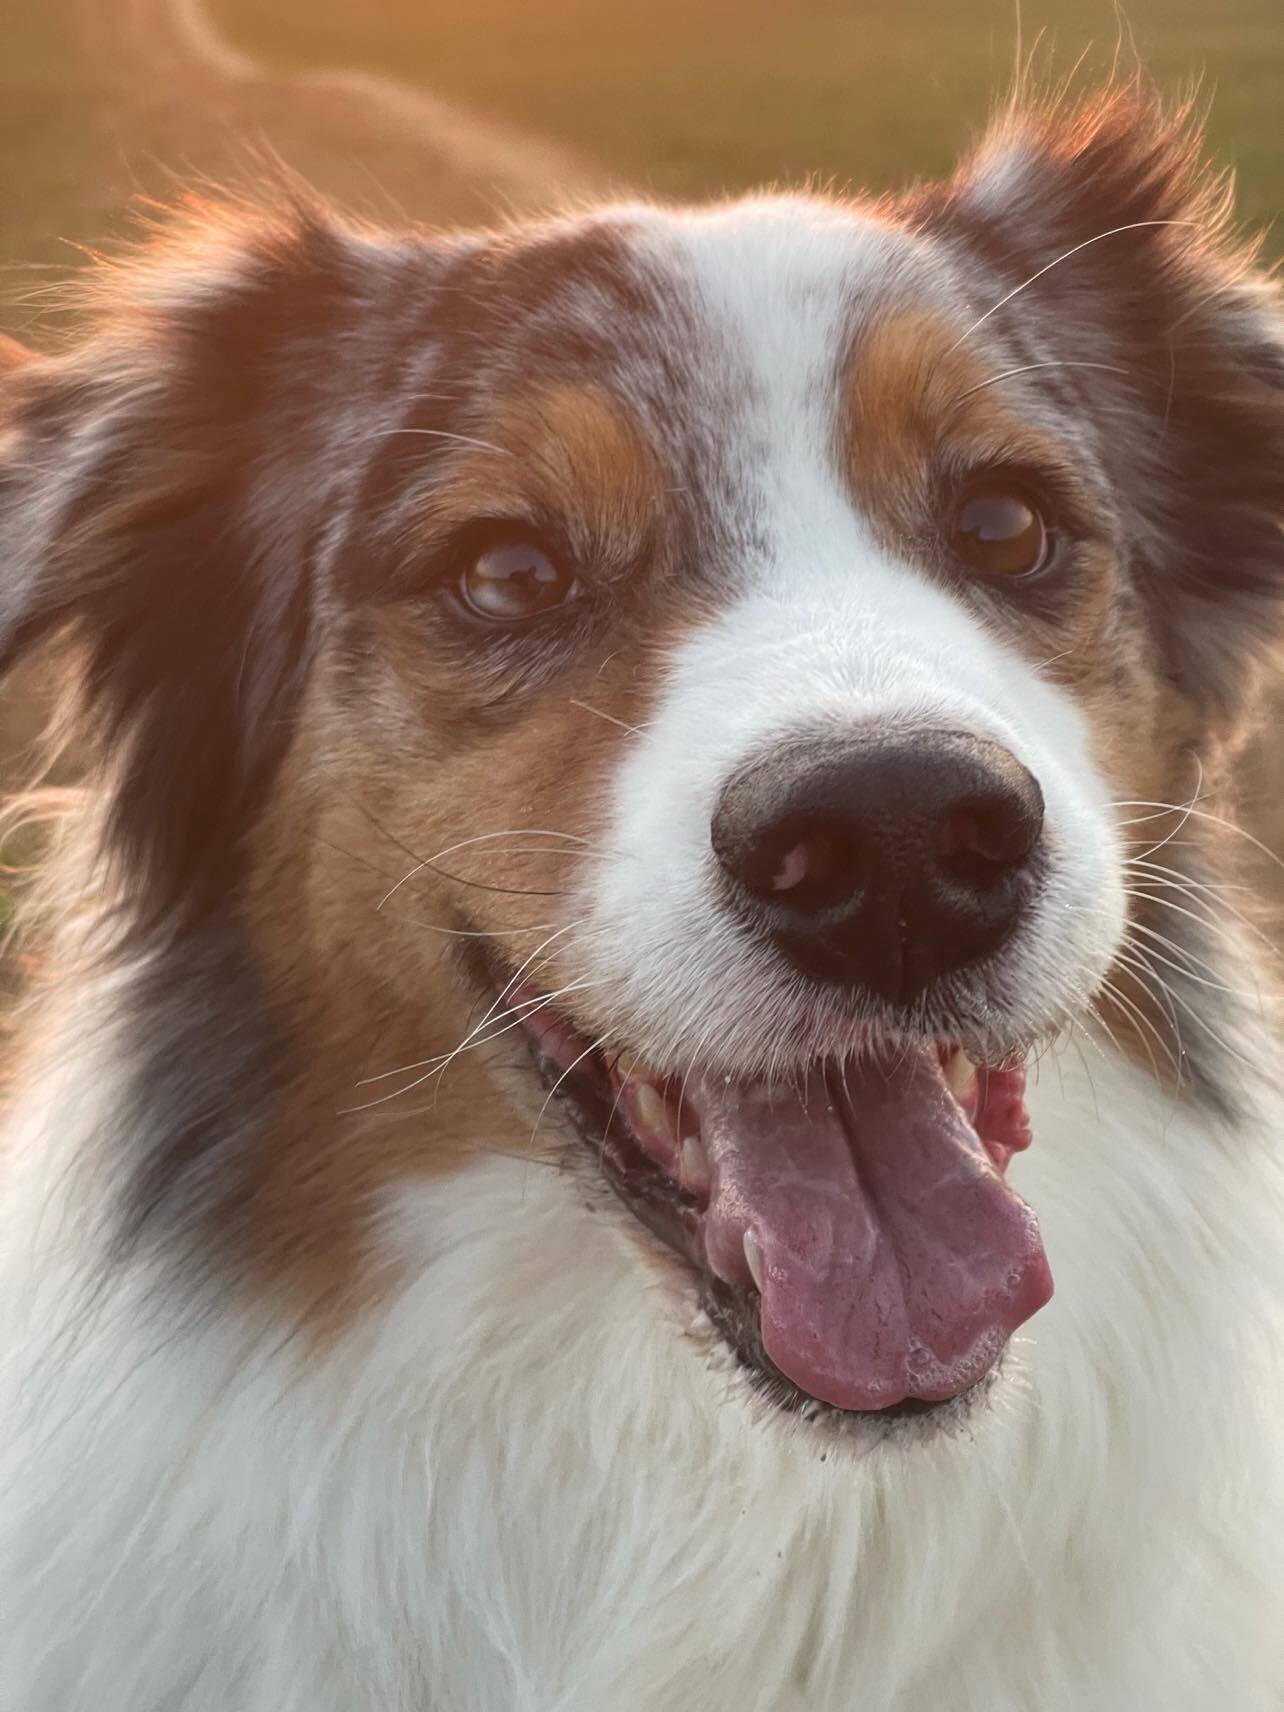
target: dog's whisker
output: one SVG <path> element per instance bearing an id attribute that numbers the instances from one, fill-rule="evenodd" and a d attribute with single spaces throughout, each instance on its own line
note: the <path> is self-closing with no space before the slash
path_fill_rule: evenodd
<path id="1" fill-rule="evenodd" d="M 1182 1072 L 1179 1057 L 1162 1035 L 1152 1020 L 1116 984 L 1107 978 L 1102 980 L 1101 987 L 1114 1003 L 1122 1009 L 1144 1033 L 1140 1038 L 1146 1047 L 1152 1075 L 1162 1085 L 1163 1081 L 1158 1062 L 1150 1045 L 1150 1038 L 1157 1042 L 1170 1065 L 1180 1086 Z M 1118 1051 L 1123 1050 L 1113 1030 L 1107 1024 L 1107 1032 Z M 1179 1034 L 1177 1054 L 1181 1053 Z"/>
<path id="2" fill-rule="evenodd" d="M 598 1149 L 599 1165 L 603 1162 L 612 1127 L 624 1094 L 625 1079 L 621 1078 L 615 1092 L 614 1098 L 604 1125 Z M 618 1053 L 611 1068 L 618 1063 Z"/>
<path id="3" fill-rule="evenodd" d="M 1176 871 L 1162 870 L 1131 875 L 1142 888 L 1158 887 L 1185 896 L 1190 906 L 1199 906 L 1200 913 L 1166 897 L 1152 897 L 1155 905 L 1203 925 L 1225 939 L 1228 944 L 1234 944 L 1228 922 L 1233 922 L 1271 951 L 1276 951 L 1276 943 L 1259 925 L 1222 895 L 1229 887 L 1216 888 L 1197 882 L 1172 877 Z M 1149 890 L 1137 893 L 1151 898 Z M 1219 920 L 1216 913 L 1220 912 L 1227 920 Z"/>
<path id="4" fill-rule="evenodd" d="M 1114 806 L 1143 806 L 1181 815 L 1183 827 L 1189 818 L 1196 818 L 1244 839 L 1275 865 L 1284 868 L 1284 858 L 1245 828 L 1233 821 L 1189 805 L 1176 805 L 1138 800 L 1134 802 L 1119 803 Z M 1171 835 L 1141 855 L 1149 856 L 1168 842 L 1175 834 Z"/>
<path id="5" fill-rule="evenodd" d="M 1085 1041 L 1090 1045 L 1104 1065 L 1109 1064 L 1104 1049 L 1081 1018 L 1074 1017 L 1068 1020 L 1067 1033 L 1080 1064 L 1093 1102 L 1094 1115 L 1097 1122 L 1101 1123 L 1101 1108 L 1096 1082 L 1084 1050 Z M 1096 1020 L 1101 1027 L 1105 1027 L 1104 1020 L 1090 1002 L 1085 1008 Z M 1057 1066 L 1063 1100 L 1065 1096 L 1064 1080 L 1059 1060 Z"/>
<path id="6" fill-rule="evenodd" d="M 1157 894 L 1148 888 L 1156 883 L 1153 879 L 1140 879 L 1122 886 L 1125 896 L 1147 906 L 1158 921 L 1170 916 L 1189 921 L 1201 931 L 1189 936 L 1195 948 L 1217 945 L 1234 956 L 1240 948 L 1240 925 L 1229 915 L 1218 916 L 1211 911 L 1205 900 L 1196 895 L 1192 896 L 1172 887 L 1179 897 L 1187 897 L 1187 903 L 1178 903 L 1173 896 Z M 1131 926 L 1145 925 L 1137 920 L 1134 911 L 1129 921 Z M 1175 918 L 1169 925 L 1177 928 L 1181 925 Z M 1149 930 L 1154 931 L 1153 922 Z"/>
<path id="7" fill-rule="evenodd" d="M 570 705 L 587 712 L 631 734 L 641 735 L 647 727 L 631 724 L 601 709 L 577 698 L 572 697 L 568 699 Z"/>
<path id="8" fill-rule="evenodd" d="M 567 1079 L 583 1061 L 602 1049 L 610 1038 L 609 1030 L 584 1049 L 570 1064 L 565 1067 L 550 1088 L 533 1125 L 528 1148 L 533 1152 L 535 1148 L 539 1129 L 551 1103 Z"/>
<path id="9" fill-rule="evenodd" d="M 983 390 L 1008 379 L 1040 370 L 1074 368 L 1100 370 L 1126 376 L 1130 372 L 1120 365 L 1084 360 L 1050 360 L 1020 365 L 994 375 L 968 388 L 953 399 L 951 405 L 956 406 Z"/>
<path id="10" fill-rule="evenodd" d="M 1066 648 L 1038 663 L 1033 669 L 1037 671 L 1045 670 L 1049 667 L 1068 657 L 1077 650 L 1073 648 Z"/>
<path id="11" fill-rule="evenodd" d="M 1179 809 L 1173 808 L 1179 816 L 1177 823 L 1165 837 L 1140 854 L 1143 859 L 1151 856 L 1175 839 L 1188 822 L 1202 793 L 1204 778 L 1202 762 L 1197 760 L 1198 774 L 1194 790 L 1188 802 Z M 1114 806 L 1139 806 L 1160 807 L 1159 804 L 1144 805 L 1133 803 L 1119 803 Z"/>
<path id="12" fill-rule="evenodd" d="M 343 1109 L 339 1115 L 352 1115 L 405 1095 L 435 1076 L 439 1078 L 451 1064 L 467 1050 L 490 1044 L 504 1034 L 519 1026 L 569 992 L 586 990 L 602 983 L 586 979 L 567 984 L 562 988 L 510 1007 L 506 1013 L 513 1018 L 494 1031 L 479 1038 L 472 1034 L 449 1052 L 418 1063 L 362 1079 L 358 1086 L 380 1081 L 415 1068 L 428 1067 L 424 1074 L 401 1087 L 364 1104 Z"/>
<path id="13" fill-rule="evenodd" d="M 380 910 L 398 890 L 425 870 L 442 872 L 436 865 L 458 851 L 488 842 L 515 837 L 546 836 L 578 844 L 587 844 L 588 840 L 577 835 L 546 828 L 518 828 L 498 830 L 476 835 L 456 842 L 435 853 L 432 857 L 417 857 L 414 866 L 395 883 L 383 896 L 376 907 Z"/>
<path id="14" fill-rule="evenodd" d="M 1212 976 L 1216 976 L 1215 967 L 1204 960 L 1196 958 L 1172 941 L 1141 924 L 1134 923 L 1131 932 L 1125 936 L 1123 943 L 1125 947 L 1145 957 L 1147 963 L 1157 962 L 1196 984 L 1221 992 L 1229 996 L 1255 1001 L 1260 998 L 1260 994 L 1254 994 L 1229 986 L 1222 980 L 1199 974 L 1193 964 L 1212 971 Z M 1136 933 L 1141 933 L 1176 952 L 1183 961 L 1177 961 L 1158 948 L 1142 946 L 1132 935 Z"/>
<path id="15" fill-rule="evenodd" d="M 444 1064 L 474 1046 L 485 1045 L 507 1031 L 513 1022 L 520 1022 L 556 997 L 573 989 L 564 987 L 556 993 L 539 993 L 485 1017 L 459 1042 L 451 1049 L 360 1078 L 355 1086 L 367 1086 L 420 1069 Z M 483 1035 L 482 1031 L 491 1020 L 503 1024 L 493 1032 Z"/>
<path id="16" fill-rule="evenodd" d="M 450 431 L 420 427 L 400 427 L 374 431 L 368 438 L 383 438 L 403 436 L 424 436 L 455 443 L 468 447 L 487 451 L 506 458 L 516 457 L 514 453 L 489 441 L 477 437 Z"/>
<path id="17" fill-rule="evenodd" d="M 1205 892 L 1219 899 L 1230 893 L 1236 892 L 1248 894 L 1254 889 L 1244 883 L 1229 881 L 1211 881 L 1205 878 L 1201 878 L 1164 864 L 1159 864 L 1140 857 L 1126 857 L 1124 866 L 1145 869 Z"/>
<path id="18" fill-rule="evenodd" d="M 536 960 L 550 946 L 583 924 L 578 920 L 564 924 L 550 933 L 547 938 L 531 952 L 508 978 L 499 992 L 494 998 L 478 1026 L 483 1026 L 490 1016 L 505 1005 L 513 991 L 519 986 L 523 976 L 529 973 Z"/>
<path id="19" fill-rule="evenodd" d="M 562 898 L 568 895 L 564 890 L 558 889 L 503 886 L 476 880 L 450 872 L 433 863 L 420 860 L 420 870 L 427 870 L 446 880 L 481 891 L 504 896 L 519 897 Z"/>
<path id="20" fill-rule="evenodd" d="M 1211 911 L 1220 910 L 1239 919 L 1246 919 L 1232 900 L 1231 894 L 1251 895 L 1252 887 L 1235 882 L 1211 882 L 1165 864 L 1159 864 L 1140 857 L 1125 857 L 1123 865 L 1124 873 L 1129 878 L 1145 884 L 1183 893 L 1202 903 Z"/>
<path id="21" fill-rule="evenodd" d="M 1110 228 L 1072 246 L 1033 273 L 1003 296 L 988 310 L 974 321 L 942 355 L 948 357 L 970 338 L 984 323 L 1051 271 L 1085 250 L 1105 240 L 1123 234 L 1149 228 L 1179 226 L 1195 226 L 1197 222 L 1184 219 L 1169 218 L 1130 222 Z"/>
<path id="22" fill-rule="evenodd" d="M 682 1138 L 682 1120 L 688 1085 L 697 1065 L 702 1062 L 706 1045 L 715 1029 L 709 1028 L 700 1035 L 690 1056 L 681 1081 L 676 1109 L 675 1125 L 680 1142 Z"/>
<path id="23" fill-rule="evenodd" d="M 398 911 L 388 912 L 388 918 L 446 937 L 464 939 L 505 939 L 515 935 L 546 931 L 551 924 L 545 923 L 503 929 L 481 930 L 455 928 L 421 920 Z"/>
<path id="24" fill-rule="evenodd" d="M 471 1043 L 493 1018 L 506 1011 L 515 1012 L 517 1008 L 506 1003 L 528 969 L 546 948 L 579 926 L 580 922 L 570 922 L 554 929 L 523 961 L 509 978 L 502 989 L 491 1001 L 482 1017 L 474 1023 L 452 1052 L 458 1052 Z M 365 1078 L 358 1085 L 384 1079 L 389 1075 L 399 1074 L 424 1064 L 442 1061 L 450 1054 L 441 1054 L 400 1069 Z"/>
<path id="25" fill-rule="evenodd" d="M 1160 1009 L 1169 1028 L 1180 1060 L 1185 1061 L 1188 1055 L 1181 1039 L 1180 1021 L 1176 1014 L 1172 989 L 1144 955 L 1122 947 L 1117 957 L 1118 966 L 1129 973 L 1143 994 Z M 1176 1086 L 1180 1089 L 1182 1068 L 1178 1067 Z M 1117 1003 L 1123 996 L 1116 990 L 1115 997 Z"/>
<path id="26" fill-rule="evenodd" d="M 1198 893 L 1190 892 L 1173 882 L 1166 882 L 1154 875 L 1125 875 L 1123 889 L 1126 896 L 1149 905 L 1155 910 L 1184 918 L 1233 951 L 1237 943 L 1237 930 L 1241 928 L 1257 933 L 1257 929 L 1228 905 L 1215 905 Z M 1271 941 L 1260 935 L 1269 947 Z M 1179 904 L 1178 897 L 1187 900 Z"/>
<path id="27" fill-rule="evenodd" d="M 1147 962 L 1146 971 L 1150 977 L 1188 1017 L 1199 1028 L 1226 1054 L 1254 1074 L 1262 1074 L 1264 1066 L 1255 1062 L 1224 1039 L 1186 998 L 1161 979 Z M 1123 953 L 1120 960 L 1126 959 L 1128 953 Z"/>
<path id="28" fill-rule="evenodd" d="M 619 860 L 623 854 L 609 849 L 584 849 L 561 846 L 540 847 L 536 846 L 505 846 L 500 854 L 504 856 L 515 855 L 548 856 L 587 861 L 598 860 Z"/>

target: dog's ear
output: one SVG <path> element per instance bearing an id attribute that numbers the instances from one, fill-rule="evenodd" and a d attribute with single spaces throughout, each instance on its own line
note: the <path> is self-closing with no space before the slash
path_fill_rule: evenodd
<path id="1" fill-rule="evenodd" d="M 314 210 L 296 207 L 276 216 L 203 210 L 144 247 L 138 258 L 108 273 L 91 337 L 59 358 L 43 359 L 13 353 L 0 372 L 0 670 L 54 634 L 74 643 L 79 707 L 72 738 L 104 776 L 110 807 L 106 836 L 134 925 L 175 930 L 209 912 L 235 882 L 246 833 L 286 745 L 310 657 L 312 536 L 322 497 L 283 479 L 285 456 L 298 458 L 315 438 L 317 388 L 332 383 L 326 352 L 338 347 L 359 261 L 354 240 Z"/>
<path id="2" fill-rule="evenodd" d="M 1115 478 L 1139 569 L 1153 591 L 1171 677 L 1222 729 L 1233 725 L 1254 678 L 1254 661 L 1282 632 L 1284 597 L 1281 518 L 1284 513 L 1284 317 L 1277 288 L 1254 270 L 1255 248 L 1234 230 L 1231 176 L 1207 165 L 1204 137 L 1189 108 L 1170 111 L 1140 84 L 1129 84 L 1083 105 L 1008 112 L 928 214 L 986 264 L 994 294 L 976 310 L 1015 349 L 1014 363 L 1060 360 L 1068 366 L 1048 380 L 1078 399 Z"/>
<path id="3" fill-rule="evenodd" d="M 0 382 L 8 372 L 10 375 L 34 360 L 33 354 L 16 340 L 7 335 L 0 334 Z"/>

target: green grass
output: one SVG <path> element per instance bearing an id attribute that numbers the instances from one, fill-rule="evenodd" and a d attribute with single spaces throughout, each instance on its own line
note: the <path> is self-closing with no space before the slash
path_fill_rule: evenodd
<path id="1" fill-rule="evenodd" d="M 1015 0 L 644 0 L 370 0 L 214 0 L 216 12 L 235 39 L 278 64 L 362 65 L 390 72 L 572 142 L 632 183 L 682 197 L 815 174 L 875 189 L 946 169 L 1012 75 L 1016 49 Z M 1083 54 L 1085 72 L 1106 73 L 1120 44 L 1126 61 L 1132 44 L 1162 86 L 1179 91 L 1198 79 L 1213 101 L 1212 144 L 1239 172 L 1243 213 L 1258 224 L 1276 216 L 1284 145 L 1284 32 L 1275 0 L 1135 0 L 1123 25 L 1111 0 L 1022 0 L 1025 47 L 1042 38 L 1036 63 L 1064 72 Z"/>

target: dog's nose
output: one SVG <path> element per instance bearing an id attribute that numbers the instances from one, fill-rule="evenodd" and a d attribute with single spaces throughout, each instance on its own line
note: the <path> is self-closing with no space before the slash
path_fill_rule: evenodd
<path id="1" fill-rule="evenodd" d="M 712 824 L 712 846 L 742 908 L 799 970 L 818 980 L 867 988 L 893 1003 L 908 1004 L 937 979 L 982 961 L 1008 939 L 1033 895 L 1043 820 L 1043 797 L 1035 777 L 999 744 L 956 731 L 922 730 L 855 739 L 788 744 L 737 772 L 722 791 Z"/>

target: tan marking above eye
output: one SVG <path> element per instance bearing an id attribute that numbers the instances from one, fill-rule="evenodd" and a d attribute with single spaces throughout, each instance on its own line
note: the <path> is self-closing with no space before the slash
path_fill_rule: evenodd
<path id="1" fill-rule="evenodd" d="M 558 518 L 573 530 L 572 545 L 581 562 L 600 564 L 604 571 L 632 563 L 655 548 L 668 513 L 665 476 L 638 420 L 602 387 L 564 385 L 544 388 L 530 383 L 497 402 L 489 414 L 470 426 L 480 436 L 476 446 L 454 460 L 443 481 L 434 484 L 426 499 L 425 521 L 437 540 L 475 529 L 477 518 L 512 518 L 510 537 L 539 541 L 533 524 L 527 533 L 518 519 L 535 516 Z"/>
<path id="2" fill-rule="evenodd" d="M 975 340 L 961 339 L 967 322 L 923 307 L 889 312 L 855 337 L 848 359 L 845 411 L 839 416 L 839 456 L 858 503 L 893 550 L 920 533 L 931 516 L 948 542 L 953 534 L 954 505 L 945 513 L 938 512 L 937 471 L 971 469 L 976 477 L 956 504 L 982 484 L 1019 485 L 1018 470 L 1062 469 L 1063 450 L 1054 437 L 1022 415 L 1019 391 L 980 385 L 996 372 L 995 360 Z M 1018 574 L 999 563 L 996 551 L 988 573 L 997 577 Z"/>
<path id="3" fill-rule="evenodd" d="M 572 572 L 533 540 L 514 537 L 484 545 L 464 568 L 459 580 L 460 595 L 468 609 L 475 615 L 492 622 L 513 623 L 528 620 L 566 604 L 579 593 L 579 583 Z"/>
<path id="4" fill-rule="evenodd" d="M 949 533 L 952 550 L 967 566 L 986 575 L 1007 578 L 1032 575 L 1047 564 L 1053 540 L 1043 505 L 1027 487 L 1010 477 L 992 476 L 974 482 L 961 494 L 952 514 Z"/>

